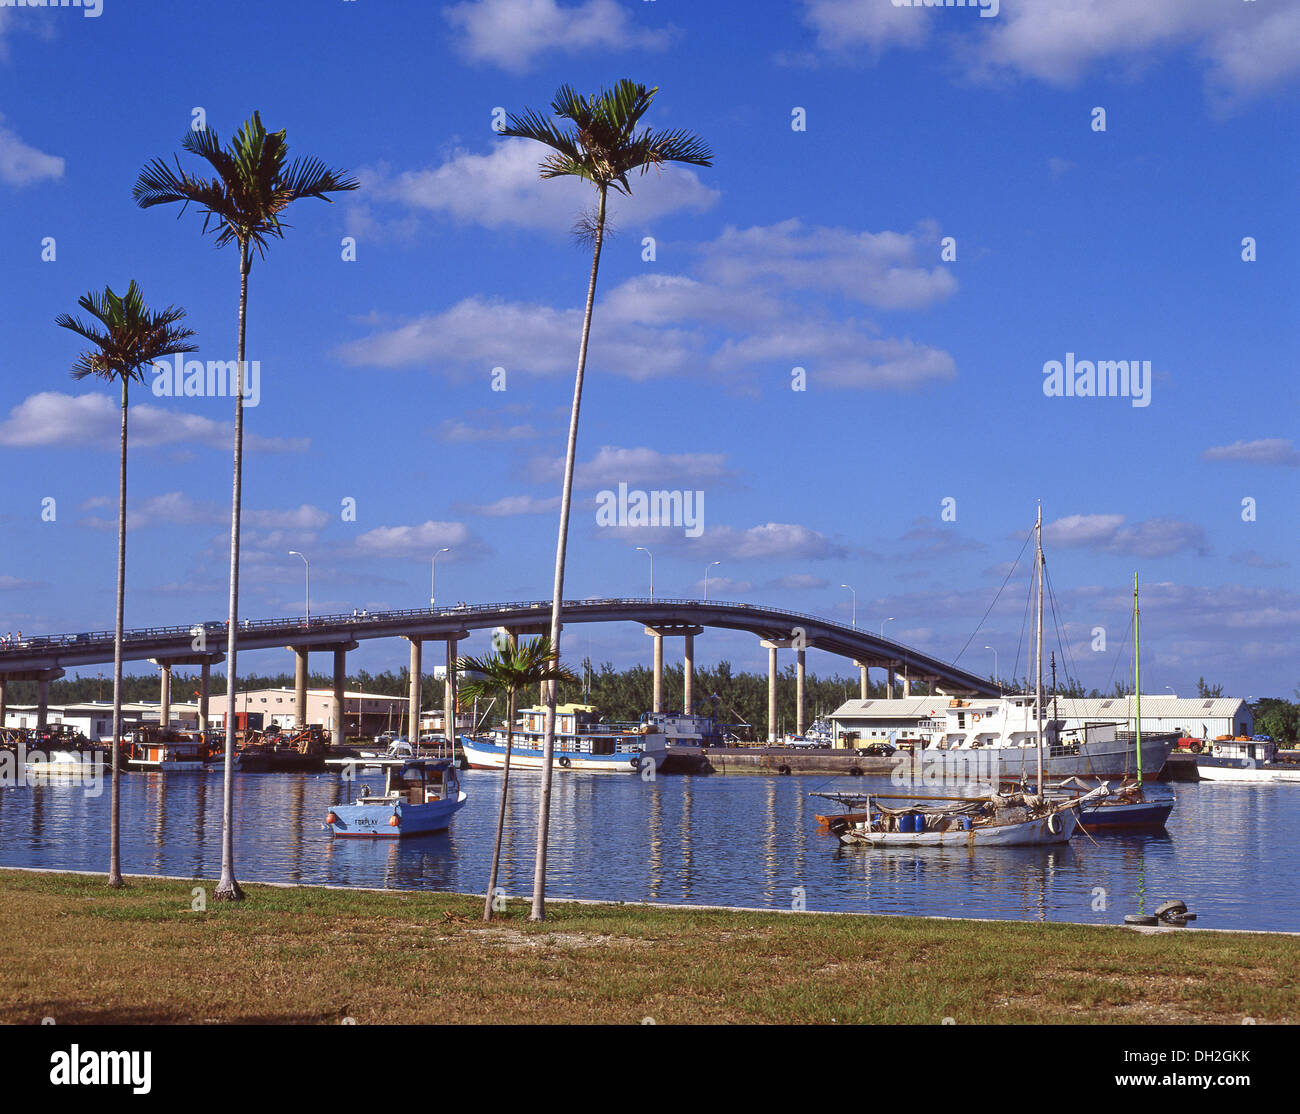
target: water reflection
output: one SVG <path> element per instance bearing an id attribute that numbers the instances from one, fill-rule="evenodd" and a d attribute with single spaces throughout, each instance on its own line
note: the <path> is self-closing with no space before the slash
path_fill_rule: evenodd
<path id="1" fill-rule="evenodd" d="M 1102 834 L 1053 848 L 890 850 L 845 847 L 816 828 L 815 814 L 825 808 L 805 795 L 815 785 L 798 777 L 662 777 L 653 782 L 596 775 L 567 775 L 554 780 L 548 894 L 556 896 L 790 908 L 793 888 L 804 887 L 808 909 L 1118 923 L 1127 912 L 1147 912 L 1162 900 L 1181 897 L 1205 927 L 1300 929 L 1300 883 L 1287 863 L 1288 850 L 1300 835 L 1300 791 L 1282 786 L 1180 785 L 1169 834 Z M 334 840 L 322 822 L 331 805 L 355 798 L 358 787 L 331 774 L 249 774 L 236 777 L 236 876 L 256 880 L 481 892 L 486 883 L 501 782 L 497 771 L 468 771 L 462 781 L 470 799 L 447 833 L 407 840 Z M 124 871 L 210 878 L 219 869 L 222 808 L 220 777 L 133 773 L 122 778 L 122 861 Z M 52 781 L 0 790 L 0 862 L 4 864 L 103 871 L 107 865 L 108 791 L 91 798 L 76 783 Z M 512 897 L 531 894 L 535 848 L 537 774 L 513 771 L 498 884 Z"/>

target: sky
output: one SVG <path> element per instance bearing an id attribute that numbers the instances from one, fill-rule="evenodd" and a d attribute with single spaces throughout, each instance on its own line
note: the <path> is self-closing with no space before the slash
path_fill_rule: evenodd
<path id="1" fill-rule="evenodd" d="M 1041 500 L 1047 565 L 1056 604 L 1047 644 L 1088 689 L 1127 677 L 1133 574 L 1141 578 L 1143 691 L 1193 694 L 1199 677 L 1238 697 L 1289 696 L 1300 681 L 1300 592 L 1297 588 L 1297 179 L 1300 6 L 1290 0 L 1008 0 L 985 7 L 910 7 L 882 0 L 685 4 L 664 0 L 483 0 L 419 5 L 391 0 L 225 0 L 218 20 L 209 4 L 108 1 L 77 7 L 0 7 L 0 469 L 0 634 L 112 629 L 119 419 L 114 386 L 68 376 L 82 345 L 53 321 L 86 293 L 137 281 L 152 307 L 183 306 L 204 360 L 234 359 L 238 294 L 236 249 L 215 247 L 197 212 L 135 206 L 130 190 L 147 161 L 179 156 L 187 128 L 207 125 L 224 144 L 254 110 L 299 153 L 356 176 L 362 187 L 330 204 L 302 200 L 249 278 L 248 359 L 258 361 L 257 403 L 246 408 L 241 616 L 300 615 L 308 555 L 313 615 L 428 605 L 434 552 L 438 604 L 550 598 L 563 456 L 591 252 L 571 230 L 596 197 L 589 183 L 538 177 L 541 146 L 494 130 L 503 113 L 548 109 L 560 84 L 591 92 L 625 78 L 659 88 L 644 123 L 696 133 L 712 147 L 713 166 L 652 169 L 615 202 L 601 265 L 580 429 L 565 596 L 649 595 L 674 597 L 709 597 L 766 603 L 866 626 L 983 674 L 1026 675 L 1029 536 Z M 167 396 L 154 373 L 132 393 L 126 626 L 204 622 L 226 615 L 233 399 Z M 653 526 L 601 519 L 601 493 L 689 493 L 699 521 Z M 648 665 L 651 640 L 629 625 L 570 627 L 566 654 Z M 761 671 L 767 656 L 754 636 L 710 630 L 696 642 L 697 661 Z M 1120 359 L 1143 371 L 1102 397 L 1052 390 L 1064 370 Z M 374 671 L 405 665 L 404 642 L 364 642 L 349 665 Z M 289 652 L 241 655 L 241 670 L 292 670 Z M 813 672 L 850 674 L 849 663 L 813 652 Z"/>

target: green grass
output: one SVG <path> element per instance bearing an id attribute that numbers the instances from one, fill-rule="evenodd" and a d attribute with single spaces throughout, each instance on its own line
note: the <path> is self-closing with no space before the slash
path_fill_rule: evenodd
<path id="1" fill-rule="evenodd" d="M 0 930 L 9 958 L 0 970 L 0 1021 L 77 1023 L 380 1022 L 697 1023 L 1023 1023 L 1064 1022 L 1279 1023 L 1300 1021 L 1300 941 L 1293 937 L 1184 931 L 1151 935 L 1092 926 L 923 920 L 914 918 L 733 912 L 551 902 L 545 924 L 529 923 L 526 903 L 516 902 L 489 926 L 481 922 L 481 898 L 426 893 L 248 886 L 243 904 L 215 903 L 210 882 L 130 878 L 125 890 L 110 891 L 101 877 L 0 870 Z M 190 910 L 194 886 L 206 889 L 206 911 Z"/>

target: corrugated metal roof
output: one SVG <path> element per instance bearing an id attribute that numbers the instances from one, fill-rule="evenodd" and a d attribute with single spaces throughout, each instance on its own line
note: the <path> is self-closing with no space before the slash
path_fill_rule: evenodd
<path id="1" fill-rule="evenodd" d="M 1185 698 L 1143 694 L 1141 698 L 1143 718 L 1233 718 L 1248 708 L 1245 701 L 1239 698 Z M 896 718 L 914 716 L 943 716 L 948 709 L 950 697 L 941 695 L 896 699 L 848 700 L 832 713 L 832 718 Z M 1134 714 L 1135 702 L 1132 698 L 1082 698 L 1056 697 L 1058 715 L 1069 718 L 1128 718 Z M 996 702 L 996 698 L 963 698 L 966 705 L 977 709 Z M 1049 695 L 1044 704 L 1051 704 Z"/>

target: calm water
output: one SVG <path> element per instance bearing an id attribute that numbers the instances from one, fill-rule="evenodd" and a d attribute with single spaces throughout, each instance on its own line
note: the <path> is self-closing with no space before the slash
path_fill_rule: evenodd
<path id="1" fill-rule="evenodd" d="M 1300 882 L 1293 867 L 1294 848 L 1300 844 L 1300 787 L 1177 784 L 1178 801 L 1166 835 L 1079 835 L 1065 848 L 964 851 L 844 849 L 833 836 L 818 834 L 815 815 L 837 806 L 806 795 L 811 789 L 862 789 L 877 779 L 736 776 L 662 777 L 649 784 L 633 776 L 561 775 L 554 779 L 549 896 L 790 908 L 800 887 L 807 909 L 1116 923 L 1167 898 L 1182 897 L 1204 927 L 1300 930 Z M 322 822 L 330 806 L 344 798 L 337 775 L 237 774 L 236 875 L 243 880 L 481 892 L 486 883 L 501 779 L 497 772 L 467 771 L 462 779 L 470 798 L 446 834 L 398 841 L 333 840 Z M 221 775 L 132 774 L 122 777 L 122 861 L 124 872 L 216 879 L 220 867 Z M 91 798 L 80 785 L 47 784 L 0 788 L 0 865 L 106 870 L 109 792 Z M 514 772 L 500 883 L 511 896 L 531 894 L 537 774 Z"/>

